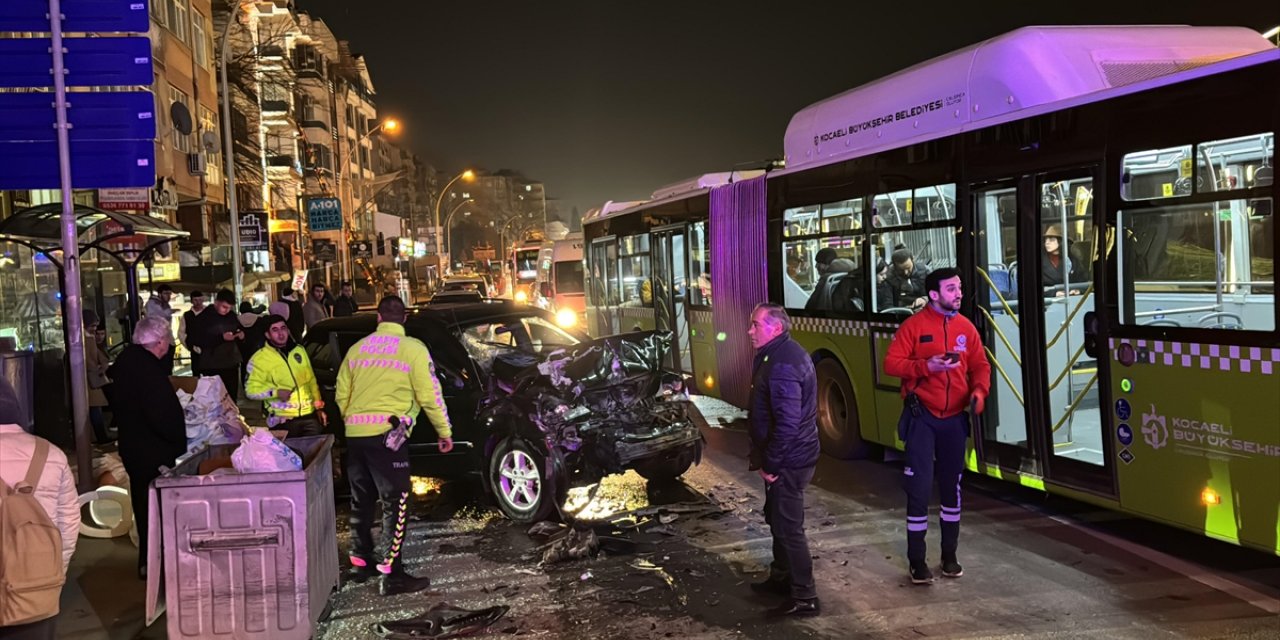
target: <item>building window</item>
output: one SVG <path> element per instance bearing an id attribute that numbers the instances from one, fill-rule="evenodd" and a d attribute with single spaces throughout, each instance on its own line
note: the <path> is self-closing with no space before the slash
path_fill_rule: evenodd
<path id="1" fill-rule="evenodd" d="M 208 67 L 209 55 L 208 48 L 210 43 L 206 40 L 206 19 L 204 15 L 197 11 L 192 11 L 192 36 L 190 44 L 192 49 L 194 59 L 197 65 L 204 67 Z"/>
<path id="2" fill-rule="evenodd" d="M 153 18 L 159 25 L 167 25 L 167 4 L 173 0 L 152 0 L 150 7 L 151 14 Z"/>
<path id="3" fill-rule="evenodd" d="M 211 185 L 217 185 L 222 184 L 222 165 L 212 159 L 222 157 L 209 154 L 210 160 L 206 165 L 206 182 Z M 215 113 L 206 107 L 200 106 L 200 129 L 201 133 L 210 132 L 217 134 L 217 118 Z"/>
<path id="4" fill-rule="evenodd" d="M 169 7 L 169 25 L 176 37 L 183 42 L 187 42 L 188 36 L 188 22 L 189 0 L 170 0 Z"/>
<path id="5" fill-rule="evenodd" d="M 183 134 L 175 126 L 173 132 L 174 147 L 177 151 L 188 154 L 191 150 L 191 133 Z M 169 87 L 171 110 L 173 104 L 179 103 L 186 107 L 189 114 L 191 111 L 191 102 L 189 96 L 171 85 Z"/>

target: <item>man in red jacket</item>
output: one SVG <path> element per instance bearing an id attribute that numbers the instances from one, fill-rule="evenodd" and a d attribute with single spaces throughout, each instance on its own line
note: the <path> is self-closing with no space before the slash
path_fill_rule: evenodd
<path id="1" fill-rule="evenodd" d="M 928 505 L 936 476 L 941 501 L 942 572 L 945 577 L 958 578 L 964 573 L 956 558 L 961 508 L 960 490 L 969 420 L 965 410 L 971 409 L 980 416 L 990 389 L 991 369 L 979 333 L 970 321 L 958 313 L 962 299 L 961 278 L 956 268 L 941 268 L 929 273 L 924 284 L 929 301 L 925 309 L 907 319 L 899 328 L 884 360 L 885 373 L 901 378 L 905 409 L 899 422 L 899 437 L 904 441 L 906 460 L 904 469 L 907 504 L 908 557 L 911 580 L 915 584 L 930 584 L 934 578 L 927 564 L 925 538 L 928 527 Z"/>

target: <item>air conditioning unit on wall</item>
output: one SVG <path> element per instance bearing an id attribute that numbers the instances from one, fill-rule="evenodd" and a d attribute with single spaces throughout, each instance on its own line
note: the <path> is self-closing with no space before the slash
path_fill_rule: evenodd
<path id="1" fill-rule="evenodd" d="M 206 159 L 203 153 L 197 152 L 193 153 L 189 153 L 187 157 L 188 161 L 188 167 L 190 175 L 205 175 L 206 171 Z"/>

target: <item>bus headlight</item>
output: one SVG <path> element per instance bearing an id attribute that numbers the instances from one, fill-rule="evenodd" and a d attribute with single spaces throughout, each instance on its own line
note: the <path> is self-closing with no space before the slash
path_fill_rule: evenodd
<path id="1" fill-rule="evenodd" d="M 516 302 L 521 303 L 527 303 L 528 299 L 528 295 L 526 291 L 520 290 L 515 293 L 514 298 Z"/>
<path id="2" fill-rule="evenodd" d="M 556 313 L 556 321 L 559 326 L 566 329 L 574 327 L 577 324 L 578 320 L 577 314 L 571 309 L 562 309 Z"/>

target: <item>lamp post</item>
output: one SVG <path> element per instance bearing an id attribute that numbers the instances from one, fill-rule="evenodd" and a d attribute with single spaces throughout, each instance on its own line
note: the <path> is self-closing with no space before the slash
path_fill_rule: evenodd
<path id="1" fill-rule="evenodd" d="M 396 118 L 387 118 L 359 138 L 348 152 L 344 163 L 339 166 L 339 178 L 340 188 L 346 188 L 353 204 L 359 200 L 352 187 L 351 180 L 348 170 L 363 142 L 382 130 L 391 133 L 399 132 L 401 124 Z M 352 280 L 348 273 L 351 269 L 349 265 L 350 259 L 349 250 L 345 249 L 347 243 L 344 238 L 342 250 L 345 257 L 343 261 L 343 280 Z M 356 215 L 363 210 L 363 203 L 355 209 L 348 212 L 353 223 Z M 347 223 L 345 230 L 348 239 L 351 231 L 351 225 Z"/>
<path id="2" fill-rule="evenodd" d="M 434 210 L 434 223 L 437 231 L 436 236 L 436 255 L 440 265 L 440 271 L 438 276 L 443 276 L 444 273 L 443 240 L 442 236 L 444 231 L 440 224 L 441 220 L 441 206 L 445 195 L 453 184 L 462 179 L 469 182 L 475 178 L 475 172 L 469 169 L 459 174 L 449 181 L 441 191 L 437 199 Z"/>
<path id="3" fill-rule="evenodd" d="M 452 246 L 450 229 L 454 215 L 466 204 L 475 204 L 474 200 L 470 198 L 466 198 L 457 204 L 446 217 L 445 224 L 440 233 L 444 234 L 445 246 L 445 253 L 448 257 L 448 262 L 452 265 L 452 257 L 451 252 Z M 463 215 L 471 215 L 469 211 Z"/>
<path id="4" fill-rule="evenodd" d="M 230 230 L 233 252 L 233 287 L 236 300 L 240 300 L 243 292 L 241 255 L 238 206 L 235 185 L 234 155 L 227 59 L 229 55 L 229 32 L 232 24 L 237 21 L 238 15 L 244 4 L 236 2 L 229 9 L 228 17 L 222 31 L 220 70 L 221 74 L 222 108 L 222 122 L 224 137 L 224 158 L 228 208 L 230 217 Z"/>

